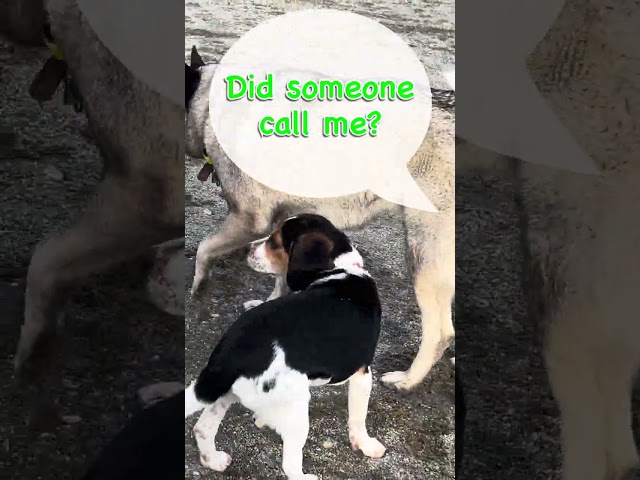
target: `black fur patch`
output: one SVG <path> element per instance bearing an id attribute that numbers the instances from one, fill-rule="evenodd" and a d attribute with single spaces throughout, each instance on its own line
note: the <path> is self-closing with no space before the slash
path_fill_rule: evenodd
<path id="1" fill-rule="evenodd" d="M 350 240 L 343 232 L 338 229 L 327 219 L 321 215 L 313 214 L 301 214 L 285 222 L 282 227 L 282 239 L 285 250 L 289 251 L 293 243 L 301 236 L 305 234 L 316 232 L 324 234 L 333 244 L 333 248 L 330 253 L 332 258 L 336 258 L 341 255 L 352 251 L 352 246 Z"/>
<path id="2" fill-rule="evenodd" d="M 274 378 L 272 378 L 263 383 L 263 391 L 266 393 L 274 389 L 276 384 L 276 379 Z"/>
<path id="3" fill-rule="evenodd" d="M 350 240 L 343 232 L 339 230 L 326 218 L 315 214 L 302 214 L 286 221 L 281 228 L 283 247 L 290 257 L 287 275 L 287 283 L 292 292 L 306 289 L 318 276 L 320 272 L 334 268 L 333 260 L 339 256 L 353 250 Z M 300 251 L 302 237 L 318 233 L 331 244 L 331 250 L 325 250 L 327 243 L 312 242 L 304 247 L 304 251 Z"/>

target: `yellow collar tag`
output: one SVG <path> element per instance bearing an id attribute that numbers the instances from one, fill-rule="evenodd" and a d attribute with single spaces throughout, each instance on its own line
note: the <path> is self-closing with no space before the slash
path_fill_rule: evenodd
<path id="1" fill-rule="evenodd" d="M 211 164 L 212 164 L 212 160 L 209 156 L 205 156 L 204 158 L 206 161 L 206 163 Z"/>
<path id="2" fill-rule="evenodd" d="M 58 60 L 63 60 L 64 56 L 61 49 L 60 48 L 57 44 L 51 42 L 47 42 L 48 47 L 52 53 L 53 57 Z"/>

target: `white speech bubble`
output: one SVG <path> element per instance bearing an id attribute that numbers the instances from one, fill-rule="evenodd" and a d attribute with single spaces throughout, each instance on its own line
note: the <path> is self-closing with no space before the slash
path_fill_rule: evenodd
<path id="1" fill-rule="evenodd" d="M 409 207 L 433 212 L 437 210 L 413 180 L 407 169 L 407 164 L 422 144 L 428 129 L 431 115 L 431 92 L 425 68 L 409 46 L 396 34 L 374 21 L 353 13 L 322 9 L 297 11 L 273 18 L 248 32 L 229 49 L 216 68 L 210 92 L 210 112 L 213 129 L 222 148 L 232 161 L 253 178 L 274 189 L 293 195 L 315 198 L 337 197 L 369 190 L 389 201 Z M 359 90 L 357 82 L 370 94 L 376 89 L 396 99 L 350 100 L 290 100 L 286 98 L 287 83 L 295 80 L 299 81 L 299 88 L 312 94 L 314 90 L 327 92 L 322 81 L 342 82 L 342 95 Z M 272 98 L 267 100 L 241 98 L 232 102 L 227 99 L 227 79 L 236 93 L 241 87 L 240 81 L 228 79 L 234 75 L 252 79 L 256 88 L 271 74 Z M 276 136 L 275 126 L 285 127 L 283 118 L 289 118 L 290 136 Z M 341 88 L 334 84 L 328 89 L 338 96 Z M 345 137 L 340 135 L 345 125 L 352 128 Z M 324 136 L 325 125 L 335 136 Z M 261 134 L 259 127 L 262 121 L 265 127 Z M 346 120 L 326 120 L 341 117 Z M 409 91 L 414 95 L 408 101 Z M 410 90 L 407 82 L 414 84 Z"/>

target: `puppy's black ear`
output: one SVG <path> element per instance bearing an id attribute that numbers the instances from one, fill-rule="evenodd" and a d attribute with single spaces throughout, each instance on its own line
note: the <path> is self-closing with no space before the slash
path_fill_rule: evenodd
<path id="1" fill-rule="evenodd" d="M 192 48 L 191 55 L 190 64 L 191 62 L 191 68 L 196 69 L 205 66 L 205 64 L 198 52 L 196 47 L 195 44 Z"/>
<path id="2" fill-rule="evenodd" d="M 197 90 L 200 82 L 200 72 L 195 70 L 185 63 L 185 107 L 189 112 L 189 105 L 191 100 L 193 96 Z"/>
<path id="3" fill-rule="evenodd" d="M 317 277 L 320 272 L 333 269 L 335 266 L 330 254 L 333 248 L 333 243 L 324 234 L 317 232 L 303 234 L 291 245 L 289 253 L 289 260 L 287 272 L 287 283 L 290 289 L 295 292 L 306 289 Z"/>

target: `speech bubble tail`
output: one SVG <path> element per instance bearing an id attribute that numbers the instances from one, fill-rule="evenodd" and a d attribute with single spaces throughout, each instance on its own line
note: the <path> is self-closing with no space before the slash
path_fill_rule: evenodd
<path id="1" fill-rule="evenodd" d="M 380 197 L 388 201 L 407 207 L 430 212 L 437 213 L 437 209 L 421 189 L 407 170 L 392 167 L 384 173 L 384 178 L 379 179 L 376 183 L 368 188 Z"/>
<path id="2" fill-rule="evenodd" d="M 451 89 L 455 91 L 455 69 L 447 69 L 449 70 L 444 70 L 442 73 L 445 80 L 448 85 Z"/>

